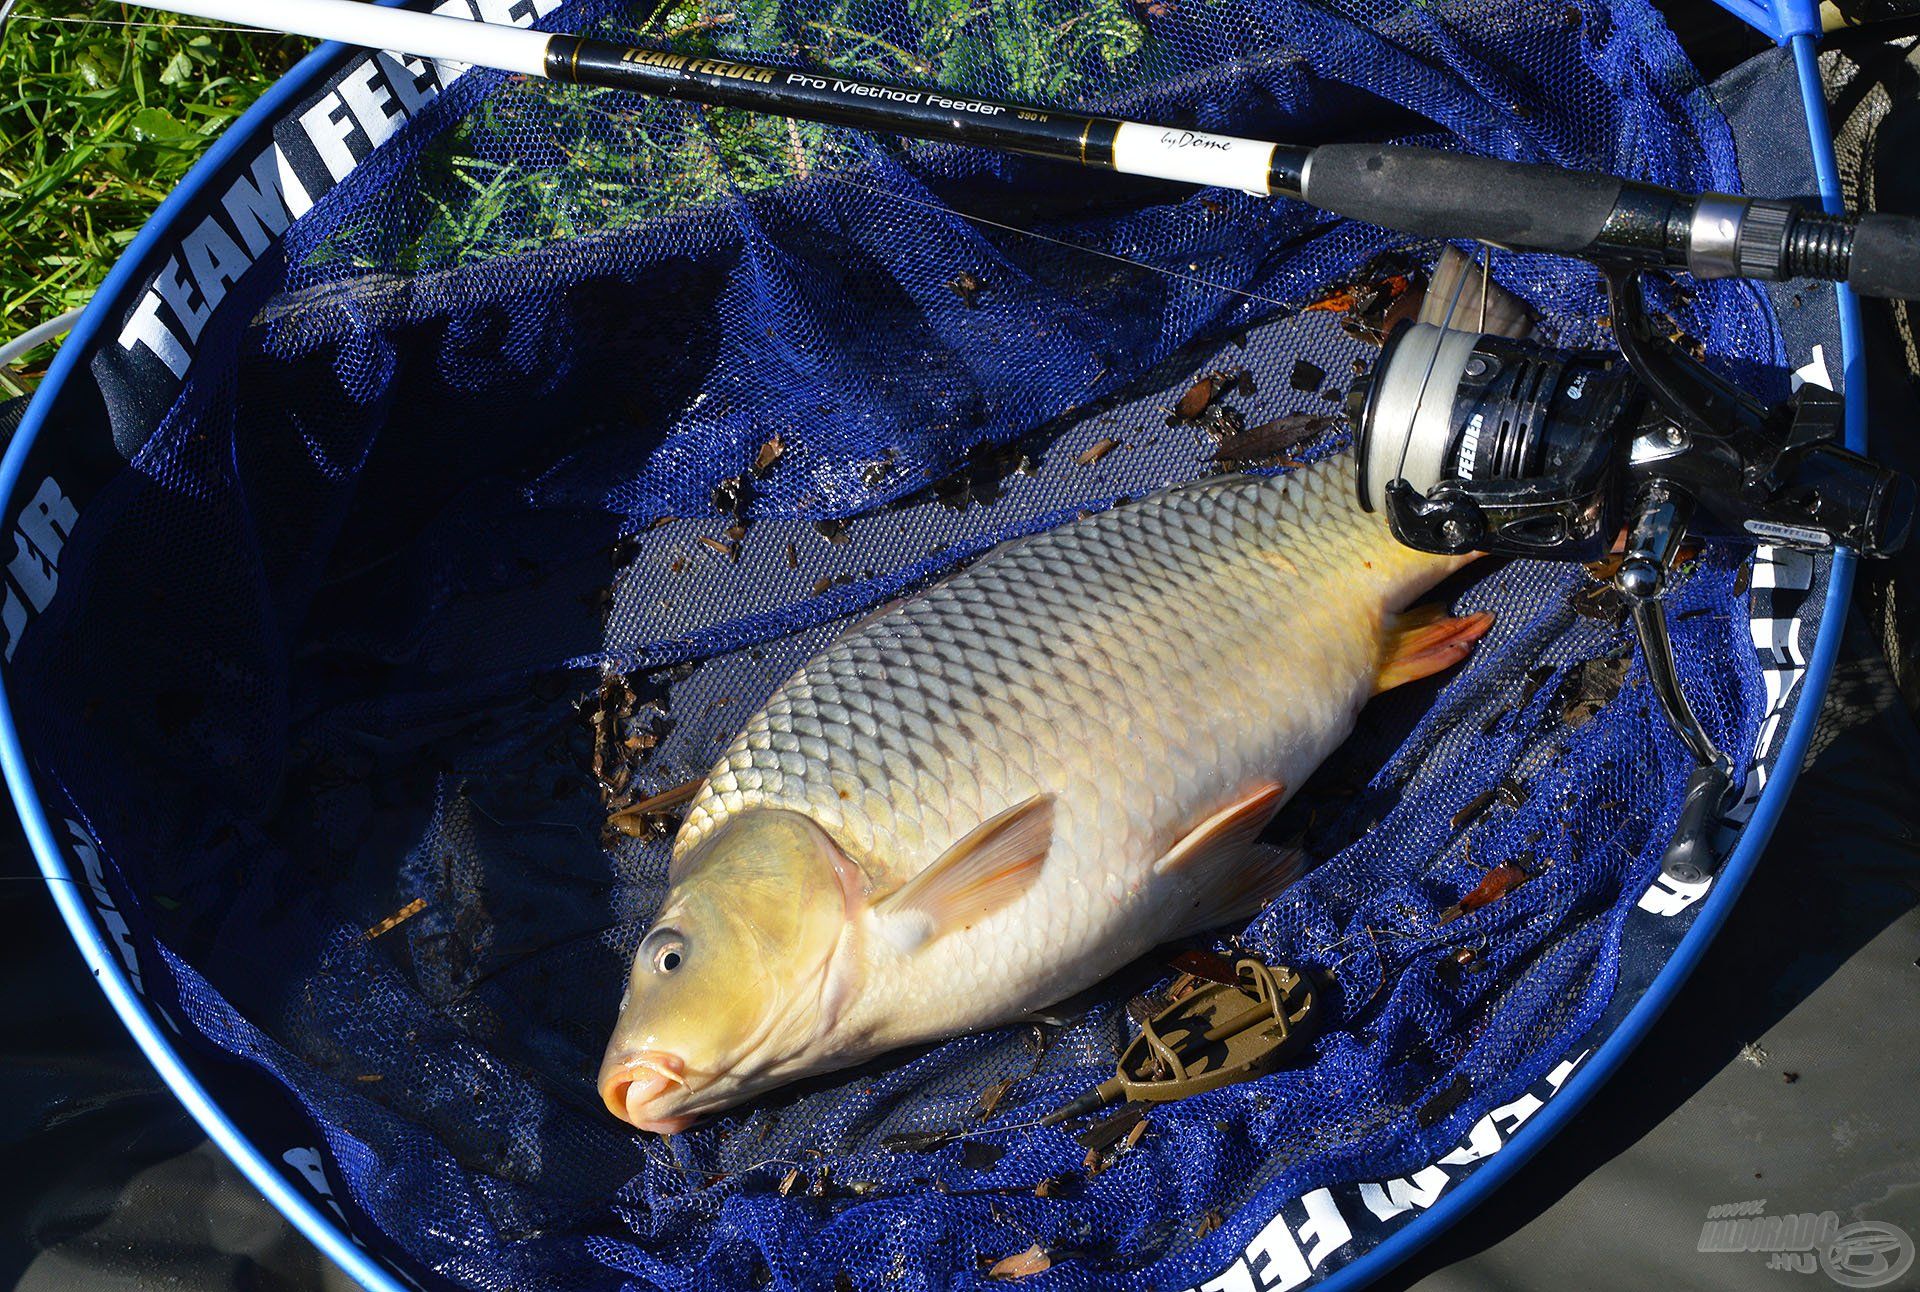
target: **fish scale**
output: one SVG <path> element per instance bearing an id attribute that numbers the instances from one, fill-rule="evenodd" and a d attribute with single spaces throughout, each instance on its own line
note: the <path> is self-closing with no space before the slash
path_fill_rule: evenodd
<path id="1" fill-rule="evenodd" d="M 774 807 L 810 816 L 856 864 L 875 900 L 918 875 L 977 825 L 1043 792 L 1055 795 L 1052 843 L 1038 879 L 1014 902 L 909 954 L 869 947 L 869 975 L 847 1028 L 875 1049 L 1002 1020 L 1078 989 L 1187 927 L 1198 876 L 1156 874 L 1155 863 L 1195 826 L 1260 783 L 1281 780 L 1290 792 L 1346 735 L 1379 676 L 1385 620 L 1461 563 L 1410 551 L 1354 502 L 1350 459 L 1341 456 L 1277 477 L 1224 477 L 1177 488 L 1002 547 L 922 594 L 857 625 L 793 675 L 723 754 L 691 807 L 674 849 L 679 859 L 736 814 Z"/>

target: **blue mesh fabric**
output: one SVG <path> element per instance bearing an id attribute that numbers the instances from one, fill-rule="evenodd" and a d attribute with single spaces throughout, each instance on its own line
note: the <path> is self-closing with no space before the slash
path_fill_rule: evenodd
<path id="1" fill-rule="evenodd" d="M 1574 612 L 1578 569 L 1488 562 L 1451 590 L 1459 606 L 1498 610 L 1499 625 L 1462 675 L 1384 697 L 1275 831 L 1304 834 L 1317 869 L 1240 935 L 1248 948 L 1328 972 L 1335 1020 L 1302 1067 L 1155 1110 L 1138 1146 L 1087 1180 L 1080 1145 L 1028 1122 L 1110 1071 L 1129 996 L 1165 975 L 1151 964 L 1062 1009 L 1060 1022 L 956 1040 L 785 1092 L 667 1143 L 626 1133 L 601 1110 L 591 1080 L 633 944 L 663 889 L 665 841 L 604 843 L 582 703 L 612 668 L 659 706 L 634 785 L 653 790 L 697 774 L 767 693 L 845 620 L 1000 541 L 1207 471 L 1210 447 L 1163 415 L 1197 373 L 1232 363 L 1255 373 L 1248 418 L 1326 410 L 1373 350 L 1303 304 L 1393 246 L 1387 235 L 1282 203 L 568 89 L 472 71 L 321 202 L 209 324 L 187 387 L 134 462 L 90 507 L 67 547 L 60 599 L 19 648 L 20 718 L 33 747 L 140 902 L 132 919 L 178 977 L 187 1023 L 226 1052 L 270 1069 L 322 1127 L 355 1203 L 414 1265 L 468 1288 L 954 1288 L 1037 1241 L 1057 1255 L 1047 1288 L 1180 1288 L 1212 1275 L 1279 1200 L 1323 1183 L 1416 1170 L 1459 1137 L 1458 1117 L 1421 1127 L 1410 1112 L 1464 1073 L 1480 1106 L 1526 1087 L 1608 1001 L 1623 917 L 1650 877 L 1688 769 L 1638 671 L 1591 722 L 1566 721 L 1567 687 L 1586 661 L 1629 653 L 1623 629 Z M 795 3 L 737 5 L 733 19 L 574 3 L 547 24 L 790 59 L 1259 137 L 1418 139 L 1704 187 L 1738 187 L 1725 125 L 1644 0 L 1392 3 Z M 1728 749 L 1751 749 L 1761 696 L 1732 554 L 1709 549 L 1675 594 L 1675 637 L 1695 708 Z M 1784 357 L 1763 297 L 1723 283 L 1657 302 L 1720 360 L 1765 383 Z M 1604 338 L 1592 271 L 1544 258 L 1499 258 L 1494 270 L 1575 344 Z M 974 1137 L 1005 1152 L 886 1153 L 887 1135 L 968 1121 L 984 1087 L 1013 1082 Z M 1442 927 L 1436 918 L 1494 863 L 1526 855 L 1538 875 L 1506 900 Z M 736 560 L 714 494 L 778 433 L 786 451 L 751 490 Z M 1525 794 L 1456 828 L 1460 809 L 1507 779 Z M 420 913 L 378 940 L 363 931 L 415 899 Z M 1467 946 L 1481 967 L 1449 976 L 1441 961 Z M 1019 441 L 1029 472 L 992 452 Z"/>

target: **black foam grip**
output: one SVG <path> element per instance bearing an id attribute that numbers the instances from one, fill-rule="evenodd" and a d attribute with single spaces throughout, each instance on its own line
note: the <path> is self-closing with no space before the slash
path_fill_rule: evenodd
<path id="1" fill-rule="evenodd" d="M 1857 291 L 1868 296 L 1907 300 L 1920 300 L 1920 218 L 1885 214 L 1867 214 L 1860 217 L 1853 237 L 1847 283 Z"/>
<path id="2" fill-rule="evenodd" d="M 1304 187 L 1304 200 L 1327 211 L 1424 237 L 1480 239 L 1516 248 L 1572 253 L 1592 246 L 1619 199 L 1622 181 L 1615 177 L 1417 148 L 1360 143 L 1324 145 L 1313 150 Z"/>

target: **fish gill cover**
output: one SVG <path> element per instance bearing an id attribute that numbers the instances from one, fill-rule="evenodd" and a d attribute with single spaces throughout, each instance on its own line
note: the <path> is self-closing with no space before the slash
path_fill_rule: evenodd
<path id="1" fill-rule="evenodd" d="M 1355 319 L 1313 305 L 1341 283 L 1370 288 L 1434 254 L 1301 206 L 766 118 L 388 60 L 389 80 L 318 102 L 305 119 L 392 137 L 315 203 L 207 322 L 179 395 L 69 536 L 62 596 L 19 647 L 21 725 L 129 902 L 128 920 L 173 981 L 184 1027 L 283 1082 L 315 1121 L 351 1206 L 417 1276 L 475 1288 L 952 1288 L 1037 1247 L 1035 1287 L 1179 1289 L 1218 1275 L 1286 1203 L 1324 1186 L 1418 1174 L 1479 1116 L 1550 1078 L 1609 1001 L 1623 936 L 1675 814 L 1688 757 L 1660 720 L 1619 618 L 1575 568 L 1511 562 L 1459 586 L 1457 605 L 1501 616 L 1464 673 L 1384 698 L 1274 829 L 1303 836 L 1318 867 L 1238 936 L 1244 948 L 1326 973 L 1331 1020 L 1301 1067 L 1162 1107 L 1102 1154 L 1033 1120 L 1110 1073 L 1132 998 L 1167 976 L 1151 963 L 1034 1024 L 956 1040 L 778 1093 L 669 1141 L 634 1135 L 601 1108 L 592 1080 L 632 948 L 664 889 L 667 830 L 605 831 L 606 813 L 698 775 L 765 695 L 852 617 L 1005 538 L 1217 469 L 1215 438 L 1171 412 L 1201 373 L 1246 369 L 1219 397 L 1247 424 L 1314 428 L 1376 351 Z M 1381 3 L 754 0 L 738 4 L 560 5 L 542 23 L 1265 138 L 1418 140 L 1698 187 L 1738 188 L 1727 127 L 1644 0 Z M 1693 563 L 1671 606 L 1690 697 L 1723 748 L 1753 750 L 1762 692 L 1735 559 L 1712 549 Z M 1661 296 L 1675 326 L 1763 382 L 1783 357 L 1764 298 L 1726 282 Z M 1605 339 L 1596 276 L 1568 261 L 1500 258 L 1495 272 L 1571 344 Z M 1498 863 L 1529 876 L 1497 903 L 1442 921 Z M 889 1151 L 891 1136 L 961 1126 L 964 1138 L 923 1152 Z M 1316 1249 L 1320 1274 L 1354 1255 Z"/>

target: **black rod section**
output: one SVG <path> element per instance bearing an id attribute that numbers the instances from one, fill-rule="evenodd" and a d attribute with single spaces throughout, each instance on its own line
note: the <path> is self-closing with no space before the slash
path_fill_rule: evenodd
<path id="1" fill-rule="evenodd" d="M 586 37 L 558 35 L 548 45 L 547 64 L 551 79 L 624 89 L 652 96 L 744 109 L 929 140 L 943 140 L 1106 168 L 1113 167 L 1113 142 L 1121 121 L 1020 105 L 925 87 L 901 86 L 838 74 L 630 47 Z"/>

